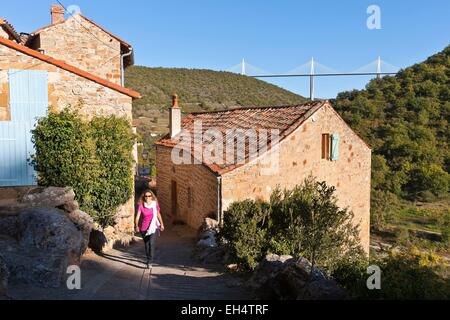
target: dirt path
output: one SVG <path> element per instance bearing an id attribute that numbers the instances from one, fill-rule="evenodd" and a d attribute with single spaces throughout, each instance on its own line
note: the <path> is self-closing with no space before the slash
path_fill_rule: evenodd
<path id="1" fill-rule="evenodd" d="M 43 289 L 22 285 L 10 286 L 9 295 L 12 299 L 49 299 L 102 300 L 106 299 L 121 300 L 174 300 L 195 299 L 200 300 L 239 299 L 251 299 L 252 297 L 242 286 L 241 280 L 229 274 L 225 274 L 220 266 L 212 265 L 203 266 L 191 256 L 195 241 L 195 232 L 185 227 L 176 226 L 164 232 L 157 242 L 156 259 L 152 269 L 147 269 L 144 264 L 144 252 L 142 240 L 129 248 L 112 250 L 102 256 L 91 254 L 85 256 L 81 265 L 82 289 L 71 291 L 64 287 L 57 289 Z"/>

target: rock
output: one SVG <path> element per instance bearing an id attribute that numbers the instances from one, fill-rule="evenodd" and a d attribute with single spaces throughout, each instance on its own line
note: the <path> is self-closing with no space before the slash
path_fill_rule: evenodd
<path id="1" fill-rule="evenodd" d="M 79 210 L 80 208 L 79 204 L 77 200 L 73 200 L 66 203 L 62 206 L 62 208 L 64 211 L 70 213 Z"/>
<path id="2" fill-rule="evenodd" d="M 204 239 L 213 238 L 215 239 L 217 234 L 218 233 L 212 230 L 206 230 L 208 231 L 201 232 L 198 237 L 200 240 Z"/>
<path id="3" fill-rule="evenodd" d="M 209 248 L 213 248 L 217 247 L 217 243 L 216 238 L 218 230 L 219 225 L 217 221 L 213 219 L 209 218 L 206 218 L 203 223 L 199 230 L 198 237 L 199 240 L 197 244 L 198 247 Z"/>
<path id="4" fill-rule="evenodd" d="M 225 267 L 230 271 L 236 271 L 238 269 L 238 265 L 236 264 L 230 264 Z"/>
<path id="5" fill-rule="evenodd" d="M 205 239 L 201 239 L 197 244 L 198 247 L 213 248 L 217 247 L 217 243 L 215 237 L 209 237 Z"/>
<path id="6" fill-rule="evenodd" d="M 8 236 L 14 238 L 18 238 L 18 232 L 19 234 L 18 227 L 18 216 L 7 216 L 9 217 L 0 218 L 0 235 L 3 235 Z"/>
<path id="7" fill-rule="evenodd" d="M 25 204 L 31 207 L 50 207 L 54 208 L 63 206 L 68 203 L 73 203 L 75 198 L 75 194 L 72 188 L 63 188 L 51 187 L 45 188 L 39 187 L 31 190 L 22 197 L 21 202 L 23 204 Z"/>
<path id="8" fill-rule="evenodd" d="M 81 254 L 85 254 L 84 253 L 88 247 L 89 243 L 90 237 L 91 232 L 93 229 L 94 222 L 91 216 L 84 212 L 80 210 L 75 210 L 75 211 L 68 213 L 67 216 L 81 232 L 83 237 L 81 250 Z"/>
<path id="9" fill-rule="evenodd" d="M 23 248 L 21 251 L 11 253 L 5 258 L 10 272 L 10 282 L 16 284 L 24 284 L 33 285 L 46 288 L 56 288 L 60 287 L 65 277 L 68 265 L 70 265 L 68 261 L 68 257 L 64 255 L 52 254 L 47 254 L 41 251 L 35 252 Z"/>
<path id="10" fill-rule="evenodd" d="M 44 251 L 49 254 L 55 253 L 69 256 L 69 263 L 75 263 L 79 262 L 82 252 L 82 235 L 72 222 L 65 216 L 63 212 L 57 209 L 43 208 L 31 208 L 24 211 L 19 217 L 19 227 L 21 236 L 19 242 L 22 247 L 27 248 L 32 248 Z"/>
<path id="11" fill-rule="evenodd" d="M 89 242 L 89 248 L 98 254 L 102 252 L 105 247 L 108 243 L 108 241 L 104 233 L 99 230 L 92 230 L 91 232 Z"/>
<path id="12" fill-rule="evenodd" d="M 107 226 L 103 231 L 104 234 L 108 241 L 114 240 L 116 231 L 114 227 L 110 226 Z"/>
<path id="13" fill-rule="evenodd" d="M 311 274 L 312 267 L 308 260 L 303 258 L 297 259 L 287 256 L 268 255 L 264 261 L 259 264 L 249 282 L 250 288 L 254 290 L 261 299 L 294 300 L 338 300 L 346 298 L 346 292 L 333 280 L 329 278 L 316 267 Z"/>
<path id="14" fill-rule="evenodd" d="M 7 294 L 8 283 L 9 275 L 9 271 L 7 267 L 6 263 L 3 257 L 0 254 L 0 297 L 8 295 Z"/>
<path id="15" fill-rule="evenodd" d="M 218 221 L 210 218 L 205 218 L 205 219 L 200 229 L 200 232 L 210 231 L 212 230 L 217 231 L 219 227 L 219 225 Z"/>

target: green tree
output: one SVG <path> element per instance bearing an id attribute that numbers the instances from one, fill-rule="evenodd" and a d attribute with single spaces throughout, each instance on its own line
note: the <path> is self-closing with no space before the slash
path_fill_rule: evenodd
<path id="1" fill-rule="evenodd" d="M 270 203 L 271 213 L 271 236 L 290 244 L 290 255 L 307 257 L 314 267 L 316 264 L 326 269 L 331 269 L 336 262 L 349 255 L 364 256 L 359 237 L 359 227 L 355 225 L 353 213 L 347 209 L 338 207 L 334 187 L 329 186 L 324 182 L 319 182 L 312 178 L 308 178 L 300 185 L 291 190 L 276 190 L 272 195 Z"/>
<path id="2" fill-rule="evenodd" d="M 133 165 L 132 150 L 135 138 L 128 120 L 114 117 L 96 117 L 90 121 L 84 121 L 76 111 L 68 108 L 59 113 L 51 113 L 46 117 L 40 119 L 36 128 L 33 132 L 33 142 L 35 146 L 36 152 L 32 159 L 32 163 L 38 173 L 38 182 L 40 186 L 72 187 L 82 210 L 91 215 L 95 221 L 105 227 L 114 223 L 115 214 L 119 206 L 125 204 L 132 197 L 133 184 L 132 169 Z"/>

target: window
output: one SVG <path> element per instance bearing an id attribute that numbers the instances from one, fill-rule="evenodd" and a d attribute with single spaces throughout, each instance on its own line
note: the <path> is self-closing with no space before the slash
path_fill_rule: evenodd
<path id="1" fill-rule="evenodd" d="M 335 161 L 339 160 L 339 150 L 340 138 L 339 134 L 336 133 L 332 135 L 331 140 L 331 161 Z"/>
<path id="2" fill-rule="evenodd" d="M 322 134 L 322 159 L 329 160 L 330 158 L 330 134 Z"/>

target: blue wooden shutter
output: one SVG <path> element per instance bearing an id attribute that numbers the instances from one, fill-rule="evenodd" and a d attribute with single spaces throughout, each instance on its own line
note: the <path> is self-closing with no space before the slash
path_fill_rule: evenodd
<path id="1" fill-rule="evenodd" d="M 31 131 L 35 128 L 38 118 L 46 115 L 48 108 L 48 76 L 46 71 L 24 70 L 9 70 L 10 99 L 11 121 L 5 122 L 0 122 L 0 186 L 27 186 L 36 184 L 35 172 L 28 162 L 31 156 L 34 152 L 34 147 L 31 138 Z"/>
<path id="2" fill-rule="evenodd" d="M 331 140 L 331 159 L 332 161 L 336 161 L 339 160 L 339 150 L 340 138 L 339 134 L 336 133 L 332 135 Z"/>

